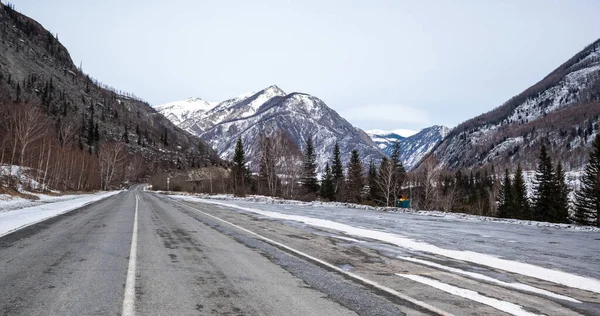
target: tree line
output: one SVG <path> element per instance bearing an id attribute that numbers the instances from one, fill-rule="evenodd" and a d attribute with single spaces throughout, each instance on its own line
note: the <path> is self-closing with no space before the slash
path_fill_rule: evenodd
<path id="1" fill-rule="evenodd" d="M 411 199 L 411 208 L 466 213 L 490 216 L 561 223 L 575 223 L 589 225 L 599 225 L 600 195 L 600 136 L 596 136 L 585 173 L 581 181 L 581 189 L 574 193 L 574 202 L 569 197 L 571 193 L 562 163 L 553 163 L 545 143 L 541 146 L 531 192 L 529 194 L 522 167 L 518 165 L 514 173 L 506 168 L 502 177 L 493 166 L 489 169 L 458 170 L 453 173 L 443 169 L 431 157 L 424 162 L 418 170 L 407 172 L 401 162 L 399 144 L 395 146 L 392 155 L 383 158 L 378 163 L 371 161 L 364 166 L 357 150 L 353 150 L 347 165 L 342 163 L 339 144 L 335 143 L 330 157 L 318 176 L 314 142 L 310 136 L 305 139 L 304 148 L 297 159 L 290 160 L 285 158 L 288 147 L 283 146 L 281 138 L 276 135 L 269 137 L 261 135 L 259 164 L 252 173 L 246 161 L 244 145 L 241 137 L 237 139 L 233 160 L 229 168 L 229 173 L 216 173 L 211 171 L 211 193 L 233 193 L 239 196 L 258 194 L 311 201 L 315 200 L 359 203 L 377 206 L 394 206 L 398 199 L 405 197 Z M 282 168 L 283 163 L 291 161 L 291 168 Z M 200 184 L 196 182 L 194 190 L 203 191 Z"/>

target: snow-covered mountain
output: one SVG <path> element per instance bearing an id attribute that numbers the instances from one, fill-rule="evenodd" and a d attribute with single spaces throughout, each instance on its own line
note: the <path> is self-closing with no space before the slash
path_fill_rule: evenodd
<path id="1" fill-rule="evenodd" d="M 389 156 L 393 151 L 395 143 L 398 142 L 400 146 L 401 160 L 406 169 L 410 170 L 441 141 L 447 134 L 449 130 L 446 126 L 434 126 L 424 129 L 417 133 L 407 130 L 396 130 L 392 131 L 372 130 L 366 132 L 382 151 Z"/>
<path id="2" fill-rule="evenodd" d="M 277 86 L 273 85 L 256 93 L 248 93 L 219 103 L 207 110 L 194 112 L 176 125 L 203 139 L 213 146 L 223 159 L 232 159 L 237 138 L 241 136 L 244 143 L 247 156 L 251 166 L 257 166 L 260 139 L 260 135 L 270 135 L 281 130 L 285 136 L 300 148 L 304 148 L 307 137 L 312 136 L 319 168 L 323 168 L 326 162 L 330 160 L 335 142 L 338 141 L 342 155 L 342 160 L 345 164 L 349 159 L 351 150 L 357 149 L 364 162 L 381 159 L 383 154 L 365 132 L 354 127 L 330 108 L 321 100 L 311 95 L 300 93 L 287 94 Z M 174 118 L 183 117 L 173 112 L 174 108 L 161 105 L 156 107 L 165 117 Z"/>
<path id="3" fill-rule="evenodd" d="M 182 101 L 178 101 L 172 102 L 157 106 L 155 106 L 155 109 L 163 114 L 172 122 L 177 125 L 181 124 L 185 121 L 191 118 L 199 116 L 203 113 L 215 107 L 217 103 L 211 103 L 203 100 L 199 98 L 189 98 Z"/>
<path id="4" fill-rule="evenodd" d="M 587 153 L 594 135 L 598 132 L 600 109 L 600 39 L 584 49 L 540 81 L 494 110 L 464 122 L 452 130 L 442 143 L 432 153 L 445 168 L 469 168 L 488 165 L 499 167 L 512 167 L 520 162 L 526 170 L 534 169 L 541 142 L 546 140 L 550 147 L 550 151 L 555 160 L 561 160 L 569 170 L 580 169 L 587 159 Z"/>

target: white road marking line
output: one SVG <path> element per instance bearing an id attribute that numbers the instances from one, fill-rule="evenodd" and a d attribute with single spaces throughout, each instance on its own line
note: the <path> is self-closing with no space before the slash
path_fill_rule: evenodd
<path id="1" fill-rule="evenodd" d="M 138 224 L 138 208 L 139 198 L 137 194 L 135 194 L 136 201 L 135 210 L 133 230 L 130 254 L 126 280 L 125 290 L 122 309 L 122 316 L 135 316 L 135 284 L 136 272 L 135 274 L 136 266 L 137 246 Z"/>
<path id="2" fill-rule="evenodd" d="M 452 314 L 421 301 L 415 299 L 388 287 L 379 284 L 374 281 L 365 278 L 350 272 L 344 270 L 327 262 L 300 251 L 251 231 L 247 229 L 232 223 L 210 214 L 206 213 L 195 208 L 179 202 L 171 200 L 174 203 L 188 208 L 236 228 L 271 244 L 284 249 L 295 254 L 310 260 L 344 275 L 374 287 L 389 294 L 441 316 L 451 316 Z"/>
<path id="3" fill-rule="evenodd" d="M 350 236 L 374 239 L 416 251 L 435 254 L 453 259 L 485 266 L 562 285 L 572 288 L 584 290 L 600 294 L 600 280 L 592 277 L 586 277 L 527 263 L 500 258 L 492 254 L 480 253 L 467 250 L 457 250 L 442 248 L 430 243 L 416 240 L 390 232 L 352 226 L 330 220 L 300 215 L 295 215 L 258 209 L 204 199 L 193 199 L 192 201 L 234 208 L 276 219 L 289 220 L 299 222 L 316 227 L 326 228 L 345 233 Z M 194 198 L 189 196 L 181 198 Z"/>
<path id="4" fill-rule="evenodd" d="M 486 305 L 515 316 L 536 316 L 541 314 L 530 313 L 526 311 L 519 305 L 512 303 L 481 295 L 477 292 L 447 284 L 436 280 L 418 275 L 396 274 L 398 276 L 402 277 L 433 287 L 442 291 Z"/>
<path id="5" fill-rule="evenodd" d="M 542 289 L 518 282 L 512 283 L 504 282 L 500 280 L 481 274 L 446 266 L 432 262 L 415 258 L 397 256 L 396 258 L 402 260 L 424 265 L 447 271 L 454 274 L 461 274 L 471 278 L 499 285 L 503 287 L 510 288 L 536 294 L 550 297 L 568 301 L 575 303 L 580 303 L 582 302 L 573 298 Z"/>

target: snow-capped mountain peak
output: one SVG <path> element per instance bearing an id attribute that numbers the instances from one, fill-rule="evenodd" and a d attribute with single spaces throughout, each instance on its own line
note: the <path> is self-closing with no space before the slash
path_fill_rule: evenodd
<path id="1" fill-rule="evenodd" d="M 586 155 L 597 129 L 593 128 L 600 122 L 600 40 L 597 40 L 572 57 L 538 82 L 494 109 L 464 122 L 455 127 L 432 154 L 444 168 L 453 169 L 481 167 L 507 168 L 512 169 L 519 162 L 524 170 L 532 170 L 536 168 L 536 158 L 542 142 L 549 144 L 554 157 L 565 165 L 567 170 L 577 170 L 583 168 Z"/>
<path id="2" fill-rule="evenodd" d="M 417 133 L 401 129 L 392 131 L 374 130 L 366 132 L 382 151 L 388 155 L 392 154 L 396 141 L 400 146 L 400 158 L 405 167 L 410 170 L 430 152 L 438 143 L 442 141 L 449 131 L 448 127 L 442 126 L 434 126 L 423 129 Z M 396 132 L 399 132 L 410 136 L 403 136 Z"/>
<path id="3" fill-rule="evenodd" d="M 209 110 L 189 118 L 177 125 L 189 132 L 207 140 L 216 149 L 220 156 L 226 159 L 231 159 L 236 139 L 241 136 L 245 145 L 249 163 L 255 162 L 258 156 L 258 146 L 261 134 L 271 135 L 280 131 L 284 133 L 286 138 L 302 149 L 308 136 L 313 136 L 319 169 L 323 167 L 330 158 L 336 140 L 338 141 L 343 153 L 342 161 L 349 161 L 349 154 L 352 149 L 359 149 L 360 156 L 367 161 L 371 159 L 378 160 L 384 155 L 367 136 L 360 130 L 355 128 L 321 100 L 311 95 L 296 92 L 287 94 L 275 84 L 255 93 L 246 94 L 221 102 Z M 160 111 L 165 117 L 172 118 L 170 111 Z"/>
<path id="4" fill-rule="evenodd" d="M 180 124 L 192 116 L 208 111 L 215 107 L 217 104 L 213 102 L 208 102 L 200 98 L 194 98 L 190 97 L 185 100 L 166 103 L 164 104 L 153 107 L 158 111 L 164 115 L 175 124 Z"/>
<path id="5" fill-rule="evenodd" d="M 405 138 L 412 136 L 418 133 L 418 131 L 411 130 L 407 129 L 399 129 L 388 131 L 377 129 L 373 129 L 375 130 L 371 130 L 365 131 L 370 137 L 374 135 L 388 135 L 393 134 L 398 135 Z"/>

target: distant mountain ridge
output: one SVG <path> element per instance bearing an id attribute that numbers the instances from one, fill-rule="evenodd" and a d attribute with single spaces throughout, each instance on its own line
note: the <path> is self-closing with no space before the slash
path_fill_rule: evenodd
<path id="1" fill-rule="evenodd" d="M 344 164 L 349 160 L 351 150 L 357 149 L 364 163 L 372 160 L 379 161 L 384 154 L 362 130 L 354 127 L 321 100 L 311 95 L 296 92 L 287 94 L 275 84 L 258 92 L 245 94 L 219 103 L 207 110 L 199 111 L 190 111 L 186 119 L 176 124 L 187 131 L 198 136 L 213 146 L 222 158 L 231 159 L 237 138 L 241 137 L 244 142 L 248 159 L 252 168 L 257 168 L 261 135 L 271 135 L 279 131 L 283 132 L 288 139 L 297 146 L 296 150 L 304 148 L 307 137 L 312 136 L 318 164 L 321 169 L 331 158 L 335 141 L 339 143 Z M 166 105 L 154 106 L 163 115 L 174 120 L 178 117 L 173 108 Z"/>
<path id="2" fill-rule="evenodd" d="M 187 100 L 167 103 L 160 106 L 155 107 L 156 111 L 168 113 L 167 118 L 173 123 L 178 125 L 191 118 L 200 115 L 205 112 L 213 108 L 217 104 L 205 101 L 199 98 L 188 98 Z"/>
<path id="3" fill-rule="evenodd" d="M 396 141 L 400 146 L 400 158 L 405 168 L 409 170 L 419 163 L 436 145 L 440 143 L 449 132 L 449 128 L 436 125 L 422 130 L 419 132 L 407 137 L 401 136 L 396 132 L 402 132 L 410 135 L 410 131 L 404 130 L 389 131 L 375 130 L 371 130 L 366 132 L 383 152 L 389 156 L 392 154 Z"/>
<path id="4" fill-rule="evenodd" d="M 585 48 L 537 83 L 493 110 L 466 121 L 454 128 L 444 140 L 433 151 L 431 155 L 447 169 L 471 168 L 484 166 L 511 167 L 519 163 L 527 170 L 534 170 L 536 159 L 541 142 L 547 143 L 554 158 L 563 162 L 568 170 L 580 170 L 585 163 L 590 145 L 594 135 L 598 132 L 600 120 L 600 39 Z"/>
<path id="5" fill-rule="evenodd" d="M 54 122 L 53 126 L 68 125 L 77 131 L 77 138 L 72 142 L 82 149 L 93 153 L 102 142 L 115 142 L 124 144 L 128 152 L 143 156 L 147 168 L 182 168 L 198 163 L 209 164 L 220 161 L 214 152 L 199 138 L 184 132 L 173 123 L 158 113 L 154 107 L 130 94 L 124 94 L 93 79 L 75 66 L 67 50 L 55 36 L 34 20 L 18 12 L 12 6 L 0 4 L 0 101 L 7 102 L 8 100 L 40 108 Z"/>

